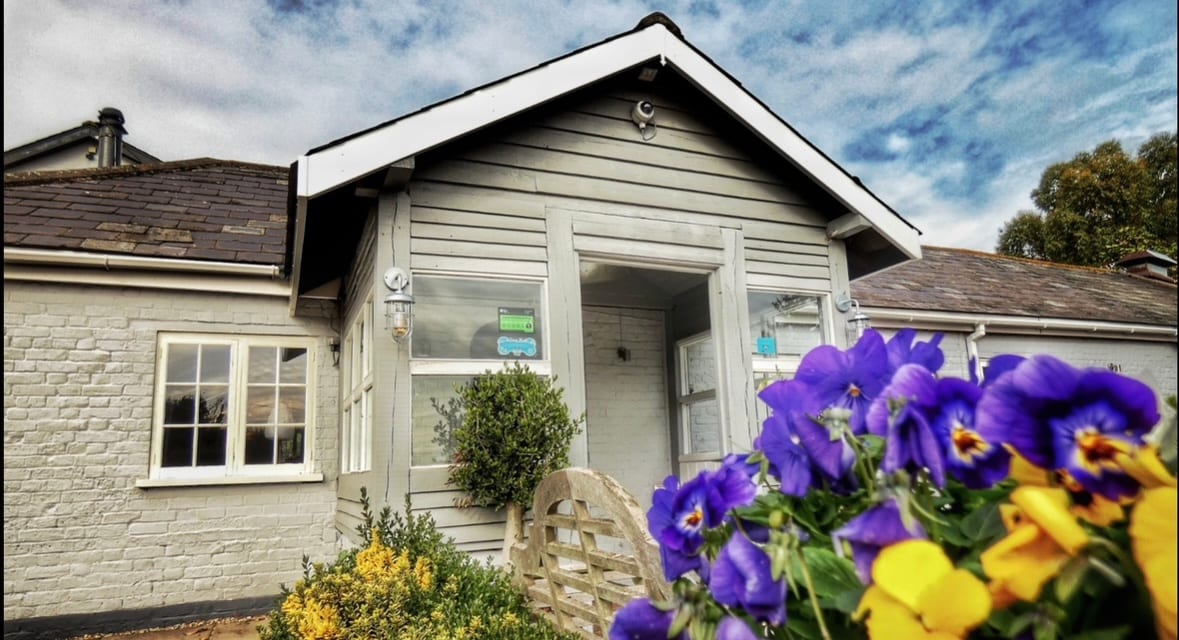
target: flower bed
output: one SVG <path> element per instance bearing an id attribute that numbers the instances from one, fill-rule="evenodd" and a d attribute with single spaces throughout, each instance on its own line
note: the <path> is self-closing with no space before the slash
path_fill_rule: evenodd
<path id="1" fill-rule="evenodd" d="M 804 357 L 794 380 L 773 382 L 758 394 L 772 409 L 752 454 L 729 456 L 721 467 L 681 483 L 674 475 L 655 491 L 647 524 L 660 545 L 664 576 L 673 583 L 674 598 L 666 602 L 634 599 L 619 612 L 609 634 L 613 639 L 892 638 L 1176 638 L 1176 507 L 1173 397 L 1169 418 L 1161 422 L 1158 398 L 1144 383 L 1104 370 L 1080 370 L 1050 356 L 992 358 L 984 381 L 937 377 L 944 360 L 938 335 L 928 342 L 914 342 L 915 332 L 904 329 L 888 342 L 870 329 L 851 349 L 820 346 Z M 1160 456 L 1159 444 L 1166 436 L 1171 444 Z"/>
<path id="2" fill-rule="evenodd" d="M 334 640 L 388 638 L 428 638 L 432 640 L 572 640 L 572 636 L 558 631 L 529 609 L 524 598 L 511 584 L 509 575 L 497 567 L 479 563 L 441 536 L 428 513 L 414 514 L 407 503 L 404 517 L 385 508 L 376 519 L 371 514 L 366 492 L 361 491 L 365 523 L 358 530 L 363 539 L 363 548 L 343 552 L 332 566 L 309 565 L 304 558 L 305 576 L 290 590 L 284 589 L 279 604 L 259 630 L 261 640 Z"/>

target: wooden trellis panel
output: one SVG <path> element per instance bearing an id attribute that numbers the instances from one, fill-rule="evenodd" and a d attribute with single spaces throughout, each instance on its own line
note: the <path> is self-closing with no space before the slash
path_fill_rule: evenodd
<path id="1" fill-rule="evenodd" d="M 634 498 L 613 478 L 591 469 L 571 468 L 548 475 L 537 489 L 533 506 L 533 519 L 528 540 L 512 547 L 511 559 L 515 579 L 537 609 L 561 628 L 575 632 L 588 639 L 605 637 L 615 612 L 631 599 L 645 596 L 655 601 L 670 598 L 670 586 L 663 580 L 658 546 L 646 529 L 646 518 Z"/>

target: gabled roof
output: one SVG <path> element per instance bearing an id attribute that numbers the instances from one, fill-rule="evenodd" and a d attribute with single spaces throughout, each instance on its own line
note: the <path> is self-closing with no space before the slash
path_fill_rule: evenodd
<path id="1" fill-rule="evenodd" d="M 4 176 L 4 244 L 6 248 L 59 250 L 270 265 L 282 265 L 286 246 L 286 204 L 289 189 L 288 168 L 206 158 L 183 161 L 92 169 L 34 172 Z"/>
<path id="2" fill-rule="evenodd" d="M 909 261 L 890 269 L 866 276 L 852 283 L 853 297 L 864 307 L 985 316 L 1006 316 L 1041 319 L 1057 319 L 1175 327 L 1177 322 L 1177 289 L 1174 284 L 1109 270 L 1039 261 L 968 250 L 925 246 L 922 260 Z"/>
<path id="3" fill-rule="evenodd" d="M 92 121 L 86 121 L 77 127 L 60 132 L 8 150 L 4 151 L 4 168 L 6 172 L 15 167 L 47 154 L 67 148 L 80 142 L 97 143 L 99 123 Z M 121 146 L 123 158 L 134 163 L 160 163 L 160 159 L 123 140 Z"/>
<path id="4" fill-rule="evenodd" d="M 896 259 L 920 257 L 919 232 L 842 168 L 817 149 L 705 55 L 688 43 L 670 21 L 654 13 L 632 30 L 388 122 L 307 151 L 293 166 L 296 182 L 292 207 L 296 225 L 293 263 L 298 281 L 303 225 L 313 201 L 350 186 L 397 163 L 557 99 L 638 65 L 655 62 L 675 70 L 780 156 L 800 170 L 847 209 L 834 232 L 848 235 L 868 231 L 896 249 Z M 295 296 L 301 288 L 296 281 Z"/>

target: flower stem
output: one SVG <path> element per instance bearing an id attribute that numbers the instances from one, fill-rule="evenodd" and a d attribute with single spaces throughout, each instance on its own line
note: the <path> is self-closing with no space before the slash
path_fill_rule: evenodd
<path id="1" fill-rule="evenodd" d="M 825 619 L 821 610 L 818 599 L 809 570 L 803 549 L 799 548 L 798 553 L 801 568 L 805 584 L 807 588 L 812 607 L 815 613 L 821 634 L 824 640 L 832 640 L 825 623 Z"/>

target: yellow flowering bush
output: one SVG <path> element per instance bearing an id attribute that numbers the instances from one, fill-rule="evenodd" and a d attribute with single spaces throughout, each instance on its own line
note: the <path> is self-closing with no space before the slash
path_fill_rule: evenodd
<path id="1" fill-rule="evenodd" d="M 366 492 L 362 492 L 365 523 L 359 530 L 364 546 L 357 550 L 343 552 L 332 566 L 305 564 L 304 577 L 283 594 L 277 607 L 258 631 L 262 640 L 340 640 L 390 638 L 414 640 L 506 640 L 513 639 L 563 640 L 568 638 L 529 611 L 523 598 L 510 583 L 508 575 L 496 567 L 479 564 L 439 534 L 428 514 L 414 514 L 407 503 L 405 518 L 386 509 L 376 518 L 371 515 Z"/>

